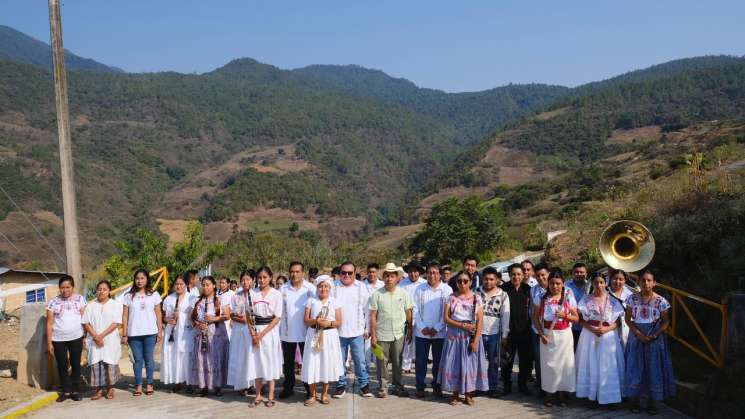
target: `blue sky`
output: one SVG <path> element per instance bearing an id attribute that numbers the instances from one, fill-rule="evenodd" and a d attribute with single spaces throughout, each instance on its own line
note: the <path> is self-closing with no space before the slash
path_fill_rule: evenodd
<path id="1" fill-rule="evenodd" d="M 249 57 L 286 69 L 315 64 L 356 64 L 385 71 L 392 76 L 408 78 L 420 86 L 452 91 L 476 91 L 510 83 L 542 82 L 574 86 L 673 59 L 708 54 L 745 55 L 745 1 L 644 0 L 586 1 L 437 1 L 375 0 L 317 1 L 139 0 L 63 0 L 62 13 L 66 48 L 78 54 L 134 72 L 153 71 L 205 72 L 217 68 L 234 58 Z M 46 0 L 1 0 L 0 22 L 44 41 L 49 40 L 48 12 Z"/>

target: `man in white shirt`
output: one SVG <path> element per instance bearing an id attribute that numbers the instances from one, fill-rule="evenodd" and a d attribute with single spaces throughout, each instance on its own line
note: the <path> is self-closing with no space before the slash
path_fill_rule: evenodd
<path id="1" fill-rule="evenodd" d="M 510 311 L 510 303 L 508 295 L 500 288 L 501 276 L 494 267 L 486 267 L 482 273 L 482 286 L 477 291 L 481 297 L 484 304 L 484 312 L 482 334 L 482 338 L 488 361 L 488 370 L 489 392 L 492 397 L 496 397 L 499 377 L 499 369 L 501 362 L 501 350 L 506 344 L 506 340 L 509 333 Z"/>
<path id="2" fill-rule="evenodd" d="M 525 273 L 524 282 L 530 286 L 531 288 L 538 284 L 538 282 L 535 276 L 534 265 L 532 261 L 526 259 L 521 262 L 521 266 L 522 266 Z"/>
<path id="3" fill-rule="evenodd" d="M 428 283 L 422 276 L 426 270 L 417 262 L 412 262 L 404 268 L 409 275 L 399 283 L 399 287 L 400 287 L 407 291 L 413 300 L 415 290 L 421 285 Z M 404 346 L 401 365 L 404 372 L 410 373 L 416 353 L 415 342 L 413 338 L 410 343 Z M 416 319 L 414 319 L 414 324 L 416 324 Z"/>
<path id="4" fill-rule="evenodd" d="M 427 369 L 427 363 L 431 347 L 433 360 L 432 367 L 432 386 L 435 397 L 442 397 L 441 387 L 437 380 L 439 367 L 445 335 L 445 327 L 443 311 L 449 297 L 453 292 L 449 285 L 441 281 L 440 265 L 436 262 L 430 262 L 426 269 L 426 282 L 417 286 L 414 292 L 414 325 L 416 360 L 415 370 L 416 376 L 416 395 L 419 399 L 425 396 L 425 381 Z"/>
<path id="5" fill-rule="evenodd" d="M 369 391 L 367 366 L 365 360 L 364 342 L 368 335 L 368 320 L 367 309 L 369 297 L 369 293 L 365 284 L 355 279 L 356 266 L 351 262 L 347 261 L 340 266 L 340 282 L 333 288 L 332 295 L 341 308 L 342 318 L 342 323 L 338 330 L 343 361 L 347 360 L 349 350 L 351 350 L 356 380 L 362 397 L 371 397 L 373 393 Z M 346 393 L 347 377 L 346 370 L 338 380 L 333 398 L 342 398 Z"/>
<path id="6" fill-rule="evenodd" d="M 385 285 L 382 279 L 379 278 L 379 265 L 376 263 L 370 263 L 367 267 L 367 276 L 363 281 L 367 289 L 369 295 L 370 295 L 381 288 Z M 368 367 L 368 373 L 375 364 L 375 358 L 371 350 L 371 346 L 369 336 L 365 335 L 365 357 Z M 369 310 L 368 308 L 366 314 L 369 320 Z"/>
<path id="7" fill-rule="evenodd" d="M 283 301 L 283 314 L 280 324 L 280 337 L 283 356 L 283 371 L 284 379 L 282 392 L 279 394 L 279 398 L 286 398 L 294 395 L 295 375 L 295 359 L 296 347 L 303 353 L 307 327 L 304 322 L 305 307 L 308 300 L 315 295 L 315 287 L 309 282 L 305 280 L 304 265 L 300 262 L 294 261 L 289 264 L 289 281 L 280 288 Z M 307 393 L 309 387 L 304 383 Z"/>

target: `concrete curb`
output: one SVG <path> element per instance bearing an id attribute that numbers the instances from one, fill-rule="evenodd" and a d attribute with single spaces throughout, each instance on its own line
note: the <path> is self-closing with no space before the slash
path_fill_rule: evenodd
<path id="1" fill-rule="evenodd" d="M 56 400 L 58 393 L 54 392 L 48 392 L 38 396 L 31 400 L 4 412 L 0 412 L 0 419 L 7 419 L 16 418 L 33 411 L 41 409 L 50 403 Z"/>

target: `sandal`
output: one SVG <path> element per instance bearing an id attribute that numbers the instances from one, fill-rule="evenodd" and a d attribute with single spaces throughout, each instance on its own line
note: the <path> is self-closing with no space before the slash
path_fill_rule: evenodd
<path id="1" fill-rule="evenodd" d="M 259 397 L 258 397 L 252 402 L 254 403 L 249 403 L 249 407 L 252 408 L 258 406 L 263 403 L 263 400 Z"/>
<path id="2" fill-rule="evenodd" d="M 208 390 L 209 389 L 205 388 L 204 389 L 203 388 L 199 394 L 199 397 L 206 397 L 208 394 Z"/>
<path id="3" fill-rule="evenodd" d="M 314 397 L 310 397 L 312 398 L 308 398 L 304 403 L 304 406 L 309 407 L 313 406 L 316 402 L 316 400 Z"/>
<path id="4" fill-rule="evenodd" d="M 325 405 L 331 404 L 330 403 L 331 401 L 328 395 L 325 395 L 321 397 L 320 402 Z"/>
<path id="5" fill-rule="evenodd" d="M 113 388 L 109 388 L 106 395 L 105 396 L 106 399 L 113 399 L 114 397 L 114 390 Z"/>
<path id="6" fill-rule="evenodd" d="M 154 394 L 154 388 L 152 384 L 148 384 L 150 385 L 147 385 L 146 392 L 145 390 L 144 394 L 149 396 Z"/>
<path id="7" fill-rule="evenodd" d="M 266 401 L 265 404 L 266 407 L 269 408 L 273 407 L 275 404 L 274 400 L 270 399 Z"/>
<path id="8" fill-rule="evenodd" d="M 98 400 L 104 397 L 103 392 L 104 391 L 100 389 L 99 388 L 91 398 L 91 400 Z"/>
<path id="9" fill-rule="evenodd" d="M 465 396 L 464 401 L 465 404 L 469 406 L 473 406 L 475 403 L 475 402 L 472 396 Z"/>
<path id="10" fill-rule="evenodd" d="M 214 396 L 217 397 L 222 397 L 223 395 L 220 388 L 217 388 L 214 392 Z"/>
<path id="11" fill-rule="evenodd" d="M 459 404 L 460 402 L 460 398 L 458 397 L 452 397 L 449 403 L 451 406 L 455 406 Z"/>
<path id="12" fill-rule="evenodd" d="M 140 397 L 138 396 L 142 396 L 143 392 L 142 391 L 142 387 L 140 386 L 136 386 L 135 389 L 134 393 L 133 391 L 133 396 Z"/>

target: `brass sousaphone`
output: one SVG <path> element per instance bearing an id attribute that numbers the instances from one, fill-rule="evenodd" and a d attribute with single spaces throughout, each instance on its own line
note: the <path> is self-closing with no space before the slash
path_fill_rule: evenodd
<path id="1" fill-rule="evenodd" d="M 649 229 L 639 222 L 631 220 L 622 220 L 611 223 L 602 233 L 599 242 L 599 249 L 602 257 L 606 264 L 612 268 L 632 272 L 640 271 L 650 263 L 654 255 L 655 249 L 655 241 Z"/>

